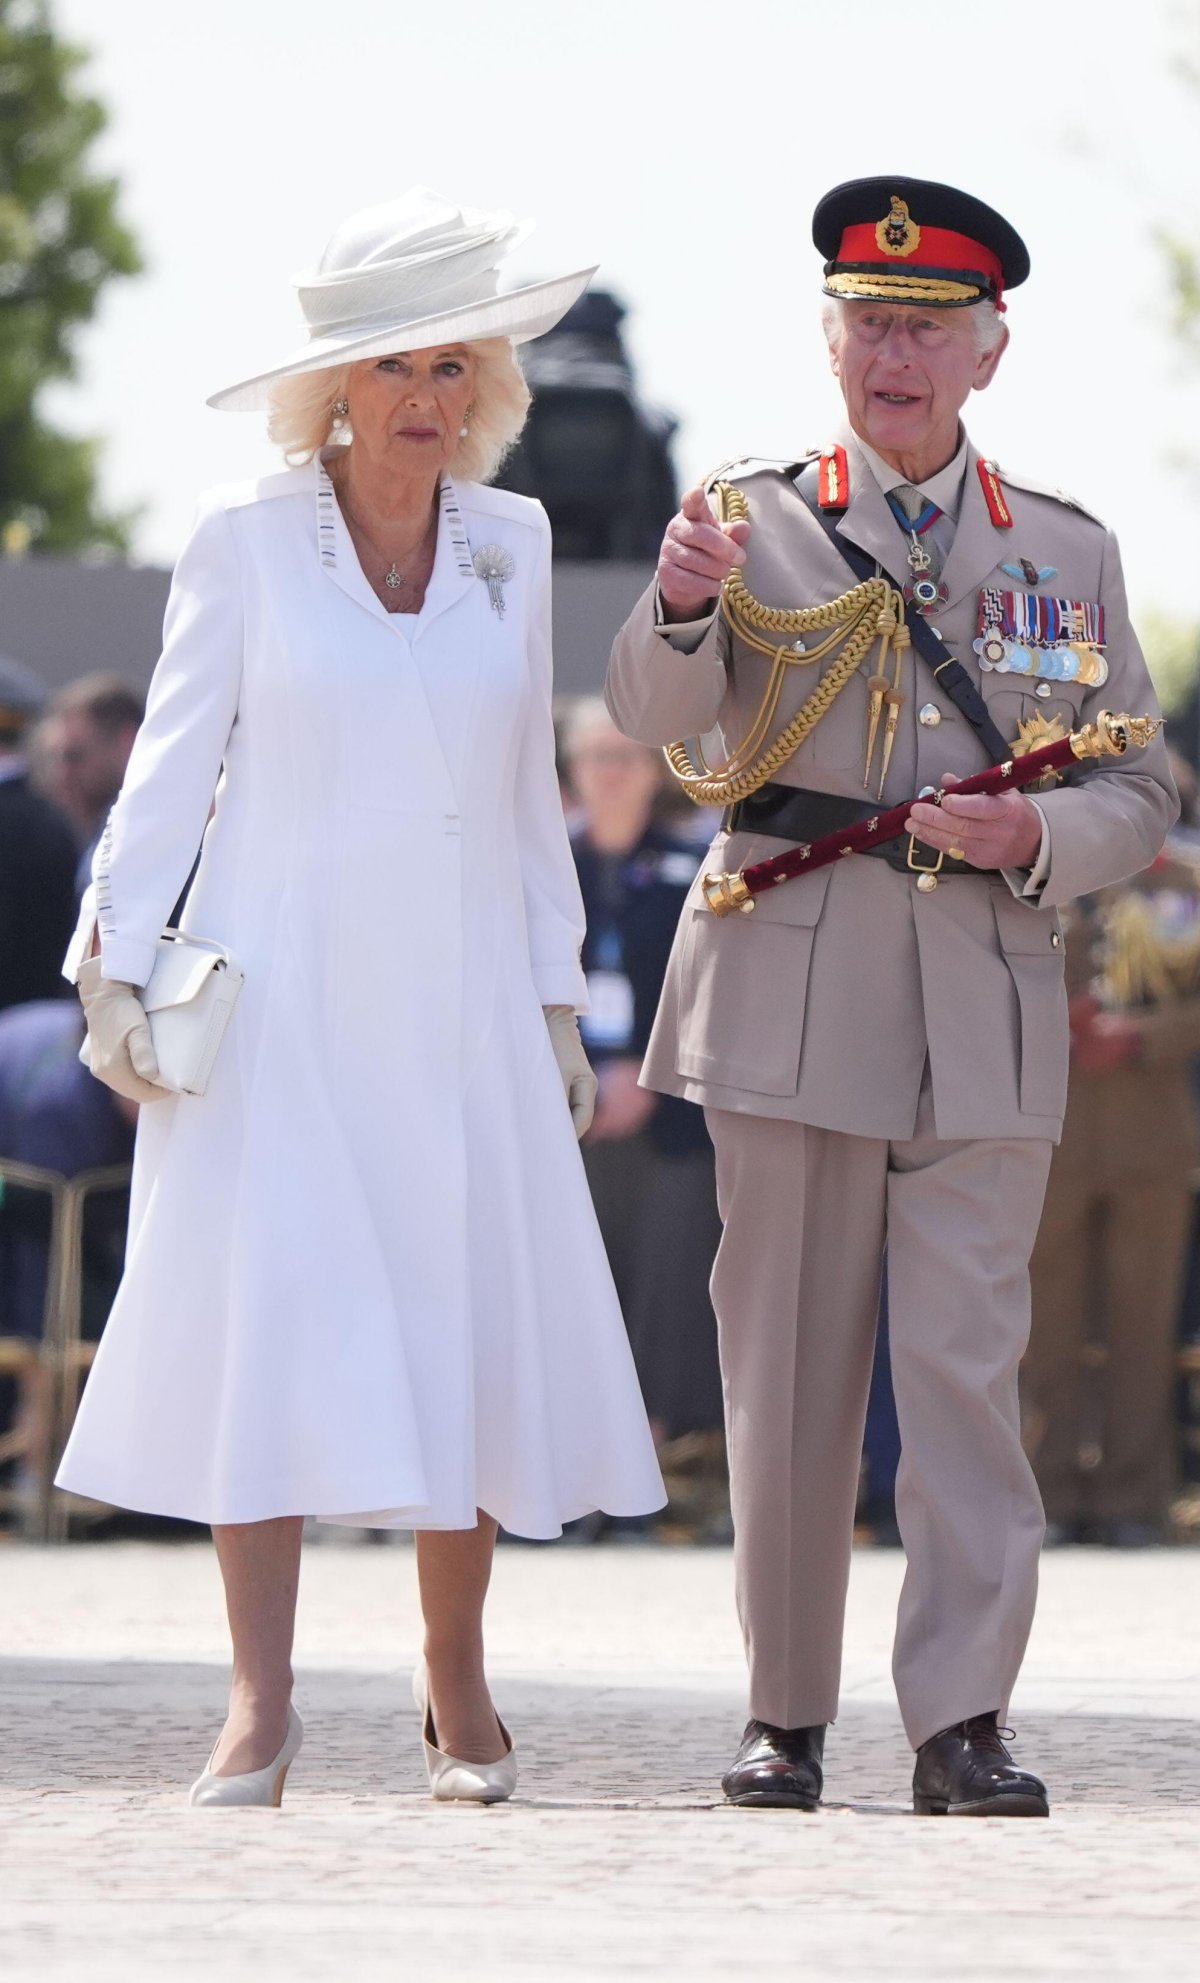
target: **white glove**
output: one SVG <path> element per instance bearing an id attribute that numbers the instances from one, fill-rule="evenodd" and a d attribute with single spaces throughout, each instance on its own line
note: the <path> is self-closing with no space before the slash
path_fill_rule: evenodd
<path id="1" fill-rule="evenodd" d="M 93 1075 L 121 1095 L 133 1101 L 146 1102 L 167 1098 L 170 1091 L 158 1084 L 159 1069 L 146 1014 L 134 987 L 126 983 L 101 977 L 101 958 L 88 959 L 80 967 L 77 982 L 88 1030 L 88 1064 Z"/>
<path id="2" fill-rule="evenodd" d="M 571 1006 L 554 1005 L 543 1007 L 552 1047 L 562 1080 L 577 1138 L 581 1140 L 590 1126 L 593 1118 L 598 1083 L 582 1046 L 575 1012 Z"/>

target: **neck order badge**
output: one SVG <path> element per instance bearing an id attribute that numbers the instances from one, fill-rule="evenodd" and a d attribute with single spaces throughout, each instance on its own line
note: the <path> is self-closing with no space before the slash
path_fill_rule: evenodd
<path id="1" fill-rule="evenodd" d="M 943 513 L 940 508 L 910 484 L 902 484 L 888 493 L 886 498 L 894 516 L 909 540 L 906 554 L 911 576 L 903 588 L 905 599 L 924 615 L 932 614 L 947 598 L 946 588 L 939 583 L 932 553 L 920 540 Z"/>

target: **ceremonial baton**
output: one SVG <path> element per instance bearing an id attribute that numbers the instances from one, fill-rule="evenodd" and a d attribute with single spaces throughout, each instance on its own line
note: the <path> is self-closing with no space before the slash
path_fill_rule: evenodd
<path id="1" fill-rule="evenodd" d="M 706 901 L 716 916 L 751 912 L 758 894 L 850 855 L 902 837 L 914 800 L 910 801 L 736 872 L 704 875 L 702 886 Z M 940 806 L 948 790 L 955 795 L 998 794 L 1036 781 L 1048 772 L 1060 770 L 1077 760 L 1124 756 L 1131 746 L 1141 750 L 1150 744 L 1162 726 L 1161 720 L 1100 711 L 1097 721 L 1070 735 L 971 776 L 947 788 L 928 789 L 920 795 L 920 801 Z M 942 855 L 933 868 L 912 864 L 917 875 L 928 875 L 933 886 Z"/>

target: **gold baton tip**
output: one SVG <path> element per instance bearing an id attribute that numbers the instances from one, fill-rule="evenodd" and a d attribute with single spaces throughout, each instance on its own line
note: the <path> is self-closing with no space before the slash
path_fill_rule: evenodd
<path id="1" fill-rule="evenodd" d="M 726 871 L 719 874 L 705 874 L 702 883 L 704 895 L 710 909 L 718 917 L 725 917 L 736 909 L 745 914 L 754 911 L 754 900 L 740 872 L 730 873 Z"/>
<path id="2" fill-rule="evenodd" d="M 1086 725 L 1078 732 L 1072 734 L 1070 741 L 1073 754 L 1080 759 L 1124 755 L 1131 746 L 1137 749 L 1148 748 L 1163 727 L 1163 719 L 1146 716 L 1139 717 L 1102 710 L 1095 723 Z"/>

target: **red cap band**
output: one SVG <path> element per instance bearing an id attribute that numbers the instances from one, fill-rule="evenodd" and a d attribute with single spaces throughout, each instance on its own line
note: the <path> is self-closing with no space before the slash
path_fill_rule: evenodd
<path id="1" fill-rule="evenodd" d="M 949 272 L 976 273 L 990 278 L 998 301 L 1004 284 L 1002 264 L 995 253 L 976 240 L 952 230 L 928 226 L 921 227 L 918 243 L 908 255 L 887 255 L 880 251 L 875 223 L 858 223 L 844 230 L 835 264 L 866 264 L 883 272 L 902 273 L 906 266 Z"/>

